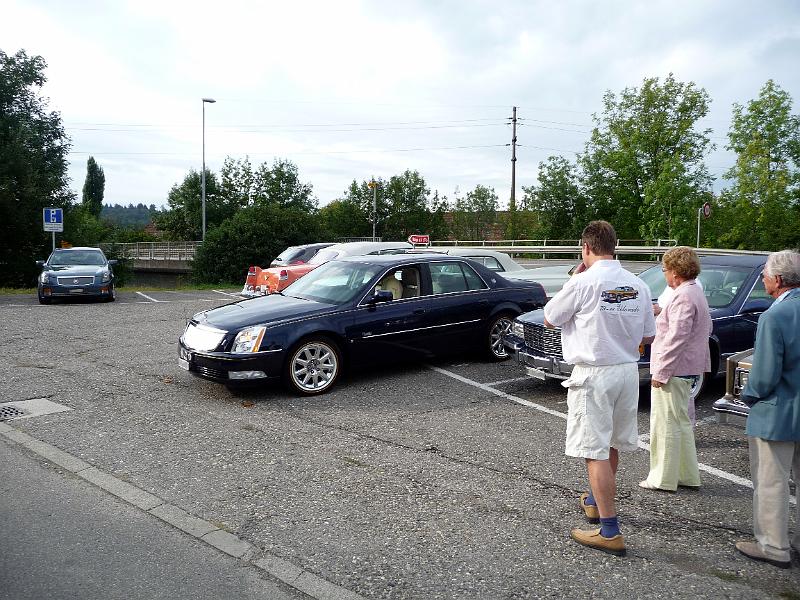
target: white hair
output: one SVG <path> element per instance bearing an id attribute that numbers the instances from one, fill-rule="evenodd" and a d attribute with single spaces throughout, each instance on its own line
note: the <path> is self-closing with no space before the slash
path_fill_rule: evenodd
<path id="1" fill-rule="evenodd" d="M 796 250 L 783 250 L 769 255 L 765 267 L 765 271 L 768 275 L 772 276 L 781 275 L 784 287 L 793 287 L 800 286 L 800 253 Z"/>

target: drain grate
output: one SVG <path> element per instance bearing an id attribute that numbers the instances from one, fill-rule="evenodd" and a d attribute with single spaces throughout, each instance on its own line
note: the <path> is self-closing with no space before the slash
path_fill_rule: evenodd
<path id="1" fill-rule="evenodd" d="M 4 421 L 24 416 L 25 416 L 29 413 L 15 406 L 5 405 L 7 406 L 0 406 L 0 421 Z"/>

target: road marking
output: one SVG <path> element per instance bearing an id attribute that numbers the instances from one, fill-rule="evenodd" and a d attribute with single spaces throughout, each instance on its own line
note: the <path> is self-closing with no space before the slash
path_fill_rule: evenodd
<path id="1" fill-rule="evenodd" d="M 210 291 L 212 291 L 216 293 L 232 297 L 238 298 L 242 297 L 237 294 L 230 293 L 219 290 L 214 289 Z"/>
<path id="2" fill-rule="evenodd" d="M 560 418 L 566 420 L 568 414 L 557 411 L 508 393 L 495 389 L 488 384 L 484 384 L 467 378 L 442 368 L 430 366 L 428 367 L 437 372 L 471 386 L 477 388 L 519 404 Z M 751 481 L 747 479 L 700 462 L 698 465 L 699 470 L 703 471 L 715 476 L 729 481 L 738 485 L 752 489 L 753 485 Z M 640 438 L 638 444 L 639 448 L 649 451 L 651 446 Z M 796 498 L 790 496 L 790 504 L 796 504 Z"/>
<path id="3" fill-rule="evenodd" d="M 495 386 L 529 380 L 531 378 L 528 376 L 521 377 L 510 379 L 491 382 L 484 385 Z"/>
<path id="4" fill-rule="evenodd" d="M 137 291 L 136 293 L 139 295 L 152 302 L 158 303 L 159 302 L 169 302 L 167 301 L 158 300 L 141 292 Z"/>

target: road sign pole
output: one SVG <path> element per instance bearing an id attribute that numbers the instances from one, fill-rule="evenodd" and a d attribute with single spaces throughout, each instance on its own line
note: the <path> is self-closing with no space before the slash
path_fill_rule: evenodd
<path id="1" fill-rule="evenodd" d="M 52 249 L 54 252 L 55 248 L 55 231 L 53 231 L 52 234 Z"/>
<path id="2" fill-rule="evenodd" d="M 699 207 L 701 208 L 698 208 L 697 219 L 697 234 L 696 247 L 699 248 L 700 246 L 700 224 L 701 216 L 703 212 L 703 207 Z"/>

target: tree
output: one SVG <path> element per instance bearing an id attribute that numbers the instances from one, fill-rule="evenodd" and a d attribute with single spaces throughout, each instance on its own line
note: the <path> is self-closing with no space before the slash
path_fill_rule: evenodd
<path id="1" fill-rule="evenodd" d="M 336 200 L 321 208 L 317 214 L 323 232 L 323 239 L 334 241 L 344 238 L 357 237 L 366 237 L 371 236 L 371 223 L 360 205 L 350 198 Z"/>
<path id="2" fill-rule="evenodd" d="M 87 162 L 87 174 L 83 188 L 82 201 L 83 205 L 96 217 L 100 216 L 103 206 L 104 191 L 105 185 L 105 178 L 103 170 L 97 163 L 94 158 L 90 156 Z"/>
<path id="3" fill-rule="evenodd" d="M 538 185 L 523 188 L 523 205 L 536 214 L 538 221 L 536 236 L 545 239 L 575 240 L 579 238 L 585 224 L 591 219 L 585 195 L 581 189 L 576 165 L 562 157 L 550 156 L 546 161 L 539 164 Z"/>
<path id="4" fill-rule="evenodd" d="M 605 94 L 603 115 L 595 117 L 595 125 L 585 151 L 579 158 L 585 189 L 592 203 L 593 217 L 606 219 L 612 222 L 620 238 L 674 238 L 683 243 L 692 242 L 697 207 L 702 205 L 711 186 L 711 179 L 703 161 L 705 154 L 713 147 L 709 138 L 710 130 L 696 131 L 697 122 L 708 114 L 709 97 L 703 89 L 697 89 L 694 83 L 680 83 L 670 74 L 662 83 L 656 78 L 645 78 L 641 89 L 627 88 L 617 97 L 610 91 Z"/>
<path id="5" fill-rule="evenodd" d="M 198 282 L 217 283 L 243 283 L 249 265 L 265 265 L 288 246 L 321 241 L 321 233 L 319 221 L 315 216 L 297 208 L 286 208 L 273 204 L 246 207 L 207 233 L 206 240 L 198 250 L 193 263 L 193 276 Z"/>
<path id="6" fill-rule="evenodd" d="M 728 226 L 720 234 L 720 242 L 728 246 L 751 249 L 774 250 L 795 246 L 800 242 L 800 148 L 800 116 L 791 114 L 792 98 L 770 79 L 762 88 L 758 98 L 749 102 L 746 108 L 734 103 L 728 148 L 737 154 L 736 163 L 724 176 L 734 182 L 720 197 L 720 214 L 715 216 L 715 221 L 720 221 L 720 216 Z"/>
<path id="7" fill-rule="evenodd" d="M 23 49 L 11 57 L 0 49 L 0 285 L 13 286 L 31 285 L 35 278 L 37 270 L 34 260 L 48 256 L 51 236 L 42 229 L 42 209 L 48 207 L 68 207 L 74 196 L 68 187 L 67 156 L 70 145 L 58 113 L 47 111 L 47 101 L 38 95 L 46 80 L 44 73 L 47 64 L 41 56 L 29 57 Z"/>
<path id="8" fill-rule="evenodd" d="M 191 169 L 181 184 L 173 186 L 168 195 L 168 209 L 155 216 L 154 220 L 159 229 L 165 232 L 167 239 L 184 241 L 191 240 L 197 240 L 202 239 L 201 174 Z M 220 224 L 224 219 L 226 212 L 217 193 L 217 180 L 215 175 L 207 169 L 206 174 L 206 215 L 207 231 Z"/>
<path id="9" fill-rule="evenodd" d="M 430 218 L 427 207 L 427 200 L 430 192 L 424 179 L 417 171 L 406 170 L 402 175 L 392 176 L 385 188 L 387 211 L 385 222 L 381 224 L 382 235 L 386 241 L 397 240 L 405 240 L 409 235 L 428 230 Z"/>
<path id="10" fill-rule="evenodd" d="M 264 163 L 258 168 L 253 177 L 253 204 L 276 204 L 282 207 L 301 210 L 309 213 L 316 209 L 317 202 L 313 195 L 313 185 L 300 182 L 298 167 L 286 159 L 275 159 L 271 168 Z"/>

